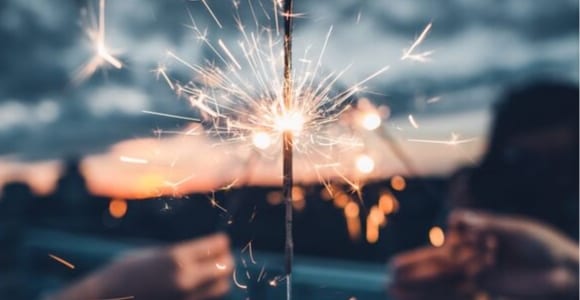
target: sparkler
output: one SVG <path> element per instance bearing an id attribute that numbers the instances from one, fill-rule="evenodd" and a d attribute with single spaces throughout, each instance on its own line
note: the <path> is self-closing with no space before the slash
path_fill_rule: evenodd
<path id="1" fill-rule="evenodd" d="M 210 125 L 207 134 L 218 138 L 221 144 L 250 141 L 258 149 L 267 150 L 271 144 L 282 143 L 282 193 L 285 204 L 285 277 L 287 285 L 287 299 L 291 299 L 293 251 L 292 223 L 293 203 L 293 158 L 296 151 L 308 155 L 314 153 L 328 160 L 333 158 L 316 147 L 355 147 L 361 144 L 329 133 L 324 129 L 336 122 L 344 111 L 348 110 L 351 97 L 364 89 L 364 84 L 387 70 L 388 66 L 382 68 L 361 81 L 337 94 L 333 86 L 346 71 L 334 72 L 323 76 L 320 71 L 322 60 L 332 29 L 329 30 L 318 58 L 314 60 L 307 57 L 307 50 L 296 73 L 293 68 L 292 53 L 292 33 L 293 19 L 298 15 L 293 12 L 293 1 L 274 1 L 274 18 L 276 31 L 256 25 L 258 32 L 250 32 L 243 23 L 238 10 L 235 20 L 242 37 L 238 44 L 239 49 L 231 48 L 226 40 L 218 39 L 216 44 L 209 41 L 206 30 L 199 28 L 191 15 L 191 28 L 199 40 L 207 46 L 225 67 L 221 67 L 213 63 L 202 65 L 191 64 L 171 51 L 167 56 L 194 72 L 194 78 L 185 84 L 172 79 L 165 64 L 161 64 L 155 72 L 168 83 L 169 87 L 199 111 L 201 118 L 197 119 L 147 111 L 146 113 L 179 119 L 184 119 Z M 314 164 L 315 173 L 328 166 L 335 171 L 341 163 Z M 222 24 L 207 2 L 202 2 L 218 26 Z M 283 17 L 283 35 L 280 42 L 278 35 L 278 14 Z M 250 0 L 249 5 L 255 24 L 260 24 Z M 238 9 L 240 2 L 233 2 Z M 343 174 L 338 174 L 340 178 L 346 179 Z M 230 215 L 236 209 L 228 210 Z"/>
<path id="2" fill-rule="evenodd" d="M 218 39 L 215 44 L 208 39 L 207 29 L 200 29 L 190 13 L 191 23 L 189 27 L 203 44 L 212 52 L 217 62 L 207 62 L 202 65 L 190 63 L 173 52 L 167 51 L 167 57 L 186 67 L 195 75 L 184 84 L 170 75 L 167 64 L 160 64 L 154 73 L 165 81 L 171 90 L 199 111 L 199 116 L 194 118 L 160 112 L 142 111 L 148 114 L 195 122 L 205 133 L 218 139 L 217 145 L 249 142 L 262 151 L 267 151 L 272 144 L 282 143 L 282 195 L 285 205 L 285 277 L 280 277 L 280 281 L 286 279 L 286 298 L 291 299 L 292 289 L 293 239 L 292 235 L 293 191 L 293 158 L 296 153 L 304 154 L 319 178 L 326 185 L 318 171 L 322 169 L 334 170 L 338 177 L 352 186 L 353 191 L 360 193 L 362 186 L 338 171 L 344 162 L 334 160 L 330 155 L 316 148 L 321 147 L 359 147 L 361 143 L 325 130 L 332 125 L 337 125 L 340 115 L 349 109 L 352 96 L 364 90 L 366 83 L 389 69 L 387 65 L 366 78 L 340 92 L 335 91 L 334 86 L 348 69 L 321 75 L 322 60 L 333 27 L 329 30 L 317 59 L 310 59 L 306 50 L 294 71 L 292 57 L 292 35 L 293 19 L 298 15 L 293 12 L 293 0 L 273 0 L 274 18 L 270 17 L 260 2 L 263 12 L 267 19 L 275 22 L 275 29 L 260 26 L 256 12 L 251 2 L 248 2 L 256 28 L 255 32 L 248 30 L 239 13 L 240 1 L 233 1 L 236 10 L 235 21 L 241 36 L 236 48 L 232 48 L 227 40 Z M 402 60 L 425 61 L 431 52 L 417 54 L 413 53 L 426 36 L 431 27 L 430 23 L 415 42 L 403 55 Z M 360 156 L 355 164 L 361 174 L 369 174 L 375 169 L 374 161 L 368 156 Z M 363 128 L 373 130 L 381 126 L 381 117 L 372 113 L 363 119 Z M 203 5 L 220 29 L 224 26 L 207 1 L 201 0 Z M 98 52 L 101 60 L 116 66 L 109 52 Z M 121 161 L 136 164 L 145 163 L 145 160 L 123 155 Z M 329 161 L 313 163 L 308 155 L 313 153 Z M 211 202 L 231 216 L 235 213 L 235 207 L 221 207 Z M 104 20 L 99 40 L 98 45 L 104 45 Z M 283 17 L 283 35 L 280 39 L 279 16 Z"/>
<path id="3" fill-rule="evenodd" d="M 360 144 L 326 134 L 324 129 L 338 120 L 340 115 L 349 108 L 351 97 L 364 89 L 364 84 L 387 70 L 387 66 L 341 92 L 334 94 L 333 86 L 347 70 L 323 75 L 319 73 L 321 63 L 332 29 L 328 32 L 318 59 L 313 61 L 305 56 L 299 60 L 299 71 L 294 74 L 292 56 L 292 36 L 293 18 L 297 16 L 293 11 L 293 0 L 272 0 L 274 4 L 275 31 L 270 28 L 260 28 L 257 15 L 251 1 L 248 2 L 258 32 L 248 32 L 238 14 L 236 23 L 243 38 L 238 44 L 241 56 L 220 38 L 215 45 L 207 39 L 207 30 L 200 30 L 193 19 L 191 29 L 225 67 L 220 68 L 212 63 L 202 66 L 189 63 L 172 52 L 167 52 L 168 56 L 190 69 L 196 76 L 186 84 L 172 79 L 165 64 L 160 64 L 155 71 L 158 78 L 162 78 L 172 90 L 200 111 L 200 118 L 195 118 L 153 111 L 142 111 L 147 114 L 184 120 L 201 124 L 198 128 L 211 123 L 206 133 L 218 137 L 221 143 L 251 141 L 259 150 L 266 150 L 273 144 L 282 142 L 282 193 L 285 206 L 285 262 L 286 298 L 291 300 L 292 290 L 293 238 L 292 233 L 293 201 L 293 159 L 295 152 L 310 154 L 311 150 L 327 159 L 332 157 L 310 146 L 340 146 L 354 147 Z M 79 80 L 87 78 L 100 68 L 109 65 L 119 69 L 124 65 L 105 44 L 105 0 L 99 0 L 98 28 L 88 31 L 90 39 L 94 44 L 95 55 L 79 73 Z M 400 60 L 427 61 L 432 52 L 414 53 L 432 27 L 429 23 L 410 48 L 404 51 Z M 378 226 L 386 222 L 383 213 L 393 211 L 392 207 L 381 209 L 377 206 L 372 208 L 368 219 L 374 223 L 368 241 L 378 240 Z M 362 175 L 372 173 L 376 164 L 369 155 L 360 155 L 354 164 Z M 380 127 L 382 121 L 380 115 L 373 113 L 365 115 L 361 123 L 364 129 L 372 131 Z M 350 219 L 358 219 L 359 207 L 352 201 L 345 204 L 345 216 Z M 283 60 L 279 59 L 278 49 L 279 45 L 279 15 L 284 17 L 283 44 Z M 130 156 L 119 156 L 120 161 L 132 164 L 150 164 L 149 160 Z M 331 161 L 314 165 L 315 172 L 323 168 L 338 169 L 343 162 Z M 220 29 L 224 26 L 206 0 L 200 0 Z M 224 208 L 212 197 L 212 205 L 231 216 L 235 213 L 235 206 Z M 193 178 L 189 176 L 176 182 L 165 180 L 164 184 L 176 190 L 178 186 Z M 361 192 L 361 186 L 341 174 L 336 174 L 357 192 Z M 284 280 L 284 276 L 278 276 L 268 282 L 273 286 Z M 246 290 L 247 286 L 237 281 L 235 269 L 233 275 L 235 285 Z M 247 245 L 251 260 L 254 264 L 251 242 Z M 409 115 L 410 122 L 418 129 L 415 119 Z M 230 189 L 236 184 L 236 180 L 223 189 Z M 195 135 L 193 128 L 183 135 Z M 260 1 L 266 19 L 270 18 Z M 255 158 L 253 152 L 245 167 Z M 452 140 L 453 145 L 467 141 Z M 236 8 L 241 4 L 238 0 L 233 1 Z M 436 102 L 440 98 L 432 98 L 428 103 Z M 223 265 L 216 264 L 216 269 L 224 269 Z M 359 23 L 361 16 L 360 11 L 355 22 Z M 232 201 L 232 205 L 239 205 L 240 201 Z M 262 268 L 258 281 L 264 276 Z M 50 257 L 64 264 L 58 257 Z M 164 131 L 164 133 L 180 133 L 175 131 Z M 413 140 L 417 142 L 434 142 L 423 140 Z M 279 72 L 281 60 L 283 72 Z M 403 156 L 398 148 L 399 157 Z M 279 14 L 278 9 L 284 10 Z"/>
<path id="4" fill-rule="evenodd" d="M 287 285 L 286 292 L 286 296 L 287 300 L 291 300 L 292 282 L 292 268 L 294 247 L 293 243 L 292 228 L 292 219 L 293 209 L 292 205 L 293 169 L 293 131 L 288 129 L 283 132 L 283 193 L 285 204 L 285 261 L 286 281 Z M 286 111 L 292 111 L 293 104 L 292 99 L 292 46 L 293 0 L 285 0 L 284 13 L 285 20 L 284 33 L 284 90 L 283 94 L 284 100 L 284 104 Z"/>

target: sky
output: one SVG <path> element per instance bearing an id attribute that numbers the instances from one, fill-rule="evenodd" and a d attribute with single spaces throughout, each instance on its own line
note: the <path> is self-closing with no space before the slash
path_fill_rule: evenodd
<path id="1" fill-rule="evenodd" d="M 94 23 L 99 1 L 91 0 L 6 0 L 0 3 L 0 94 L 0 182 L 20 178 L 37 182 L 40 190 L 46 190 L 58 167 L 56 160 L 73 155 L 87 156 L 84 166 L 93 189 L 105 193 L 112 191 L 110 180 L 112 173 L 119 177 L 114 193 L 131 194 L 141 191 L 143 182 L 176 182 L 192 177 L 184 185 L 186 190 L 205 190 L 237 178 L 231 170 L 242 165 L 240 155 L 247 153 L 243 146 L 221 147 L 215 151 L 215 142 L 204 137 L 157 139 L 153 133 L 158 129 L 187 129 L 188 123 L 144 114 L 143 109 L 196 117 L 196 112 L 177 98 L 152 70 L 166 61 L 168 49 L 193 64 L 216 60 L 215 56 L 197 40 L 190 27 L 188 11 L 199 26 L 207 29 L 209 39 L 235 45 L 240 36 L 234 25 L 232 2 L 225 0 L 206 0 L 224 28 L 220 28 L 200 1 L 106 0 L 106 45 L 117 51 L 124 68 L 100 70 L 82 82 L 75 81 L 78 71 L 94 55 L 85 29 Z M 327 71 L 338 71 L 350 66 L 338 85 L 349 86 L 388 64 L 390 70 L 367 84 L 370 93 L 362 94 L 377 105 L 388 106 L 390 113 L 384 124 L 418 166 L 421 174 L 445 174 L 461 164 L 474 163 L 484 149 L 491 106 L 507 85 L 545 77 L 578 81 L 578 1 L 545 1 L 387 0 L 383 1 L 325 0 L 317 1 L 295 0 L 295 10 L 302 15 L 296 19 L 294 49 L 299 54 L 310 48 L 315 53 L 321 49 L 327 32 L 332 31 L 321 66 Z M 382 177 L 406 172 L 392 155 L 386 155 L 380 137 L 367 137 L 364 150 L 356 149 L 347 154 L 355 156 L 364 151 L 373 157 L 378 166 L 371 176 Z M 431 21 L 432 29 L 418 51 L 433 51 L 429 62 L 400 61 L 401 54 Z M 270 184 L 279 181 L 277 159 L 267 156 L 253 171 L 253 183 Z M 409 140 L 448 140 L 454 134 L 474 141 L 449 152 L 449 145 L 418 143 Z M 150 165 L 137 166 L 119 161 L 119 156 L 146 157 Z M 182 68 L 171 64 L 172 74 L 181 79 L 191 75 Z M 253 25 L 250 12 L 243 8 L 240 14 L 249 28 Z M 251 0 L 259 14 L 259 4 L 269 10 L 271 1 Z M 305 171 L 297 177 L 312 181 L 312 172 Z M 410 113 L 418 124 L 409 124 Z M 247 0 L 241 0 L 241 7 L 247 8 Z"/>

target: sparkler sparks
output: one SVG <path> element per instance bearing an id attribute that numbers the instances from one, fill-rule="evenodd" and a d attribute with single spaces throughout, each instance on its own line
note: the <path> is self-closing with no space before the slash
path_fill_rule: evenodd
<path id="1" fill-rule="evenodd" d="M 385 66 L 358 82 L 343 89 L 336 88 L 349 68 L 338 71 L 322 71 L 324 56 L 332 31 L 332 26 L 322 43 L 321 51 L 312 58 L 307 48 L 293 67 L 292 42 L 292 20 L 302 14 L 293 13 L 292 0 L 272 0 L 273 6 L 270 12 L 258 1 L 266 20 L 265 26 L 251 1 L 247 2 L 255 26 L 245 24 L 240 14 L 241 1 L 234 0 L 233 4 L 236 9 L 234 20 L 239 33 L 239 40 L 235 42 L 228 38 L 212 40 L 208 36 L 208 29 L 199 28 L 191 14 L 189 27 L 200 41 L 211 53 L 215 60 L 206 59 L 202 64 L 190 63 L 173 52 L 167 51 L 167 59 L 176 62 L 191 74 L 192 78 L 173 78 L 164 62 L 153 71 L 159 80 L 164 81 L 172 91 L 187 102 L 197 113 L 194 117 L 151 111 L 142 111 L 146 114 L 197 123 L 195 128 L 183 133 L 172 131 L 162 132 L 187 135 L 202 134 L 215 138 L 217 146 L 236 143 L 252 145 L 262 151 L 252 151 L 251 155 L 272 152 L 283 162 L 283 180 L 282 199 L 286 204 L 286 257 L 285 276 L 280 276 L 269 282 L 274 285 L 283 280 L 287 282 L 287 299 L 291 299 L 291 280 L 293 251 L 292 224 L 293 206 L 305 201 L 293 201 L 293 158 L 296 154 L 303 156 L 322 183 L 328 187 L 327 179 L 322 176 L 320 170 L 331 170 L 335 176 L 350 185 L 352 193 L 357 193 L 360 199 L 364 183 L 357 179 L 352 179 L 343 174 L 342 168 L 351 167 L 353 162 L 340 159 L 336 151 L 340 148 L 350 149 L 364 145 L 352 136 L 350 126 L 344 126 L 338 122 L 344 112 L 349 110 L 354 96 L 365 91 L 367 83 L 386 72 L 390 67 Z M 95 57 L 80 71 L 79 78 L 83 79 L 89 77 L 99 68 L 109 65 L 120 69 L 124 66 L 105 45 L 105 0 L 99 0 L 99 19 L 97 29 L 88 33 L 95 48 Z M 416 49 L 426 37 L 431 28 L 430 23 L 408 50 L 404 50 L 401 60 L 426 61 L 432 52 L 414 53 Z M 386 115 L 375 110 L 368 110 L 359 118 L 361 127 L 369 132 L 381 127 Z M 387 221 L 377 205 L 368 221 L 372 223 L 367 232 L 367 239 L 372 243 L 378 240 L 378 227 Z M 358 171 L 357 175 L 369 175 L 375 170 L 375 162 L 368 154 L 354 157 L 354 165 Z M 359 209 L 349 196 L 343 206 L 346 214 L 351 221 L 358 217 Z M 206 0 L 200 0 L 215 23 L 221 30 L 226 22 L 222 22 Z M 149 164 L 148 159 L 126 156 L 121 156 L 119 161 L 132 164 Z M 177 187 L 193 178 L 190 176 L 176 182 L 162 180 L 165 187 L 171 187 L 177 194 Z M 220 205 L 215 198 L 210 197 L 211 205 L 231 217 L 232 211 Z M 361 226 L 357 218 L 357 223 L 352 223 L 353 236 L 359 236 Z M 247 289 L 247 285 L 239 283 L 234 270 L 233 279 L 238 288 Z M 251 262 L 255 264 L 251 242 L 247 245 Z M 271 146 L 282 143 L 282 151 Z M 223 189 L 230 189 L 235 185 L 237 180 Z M 221 269 L 226 267 L 216 263 L 216 268 Z M 416 122 L 410 117 L 410 121 L 417 128 Z M 357 23 L 361 20 L 358 13 Z"/>
<path id="2" fill-rule="evenodd" d="M 86 29 L 86 33 L 91 43 L 94 53 L 93 57 L 79 70 L 75 79 L 76 82 L 81 82 L 92 76 L 96 71 L 109 65 L 117 69 L 122 69 L 123 63 L 114 55 L 118 54 L 116 50 L 111 50 L 106 43 L 105 18 L 105 12 L 106 8 L 105 3 L 106 0 L 99 0 L 99 5 L 96 25 L 90 26 Z"/>
<path id="3" fill-rule="evenodd" d="M 74 265 L 68 261 L 64 259 L 52 254 L 48 254 L 48 256 L 58 262 L 71 269 L 75 269 L 75 265 Z"/>
<path id="4" fill-rule="evenodd" d="M 283 70 L 285 63 L 280 56 L 283 38 L 275 34 L 274 30 L 260 27 L 256 32 L 249 31 L 238 16 L 236 20 L 241 38 L 236 48 L 231 48 L 225 40 L 218 39 L 216 46 L 206 37 L 206 31 L 199 28 L 192 17 L 190 26 L 201 42 L 207 46 L 223 65 L 219 66 L 213 63 L 198 65 L 189 63 L 172 52 L 168 52 L 168 57 L 173 59 L 193 72 L 193 79 L 186 83 L 182 84 L 168 76 L 166 67 L 160 67 L 157 72 L 177 94 L 187 98 L 193 107 L 197 108 L 201 115 L 200 119 L 148 111 L 144 113 L 211 124 L 205 132 L 211 136 L 215 136 L 224 141 L 235 142 L 251 141 L 257 148 L 261 149 L 282 141 L 285 132 L 291 132 L 293 136 L 293 145 L 295 150 L 306 155 L 319 152 L 316 148 L 322 146 L 326 147 L 338 145 L 346 140 L 328 134 L 325 129 L 337 121 L 340 115 L 349 108 L 349 102 L 356 93 L 363 91 L 367 82 L 387 71 L 388 67 L 382 68 L 361 81 L 340 92 L 336 92 L 334 86 L 347 70 L 325 74 L 320 71 L 324 53 L 330 34 L 326 37 L 322 50 L 317 59 L 310 59 L 306 51 L 297 68 L 290 72 L 293 84 L 285 88 L 286 79 Z M 287 107 L 285 98 L 291 98 L 292 105 Z M 284 96 L 284 90 L 288 90 L 288 97 Z M 275 12 L 279 9 L 276 4 Z"/>
<path id="5" fill-rule="evenodd" d="M 420 128 L 419 127 L 419 126 L 414 117 L 412 116 L 414 115 L 409 115 L 408 118 L 409 121 L 412 126 L 416 129 Z"/>
<path id="6" fill-rule="evenodd" d="M 264 9 L 268 20 L 274 19 L 276 30 L 259 26 L 259 21 L 250 0 L 248 3 L 257 31 L 248 30 L 237 10 L 235 19 L 241 38 L 234 49 L 229 43 L 219 38 L 216 45 L 207 38 L 207 30 L 200 29 L 191 15 L 191 28 L 199 40 L 209 48 L 221 64 L 209 63 L 202 65 L 192 64 L 169 51 L 168 56 L 190 70 L 195 76 L 184 85 L 168 76 L 165 67 L 159 67 L 157 72 L 179 96 L 184 97 L 199 111 L 202 124 L 212 124 L 206 131 L 208 135 L 217 137 L 225 143 L 251 141 L 257 149 L 265 150 L 275 143 L 282 143 L 283 179 L 283 198 L 286 204 L 286 266 L 287 299 L 291 299 L 291 281 L 293 249 L 292 228 L 292 210 L 293 164 L 294 150 L 303 155 L 316 154 L 329 160 L 333 158 L 317 148 L 323 147 L 354 146 L 343 138 L 338 138 L 326 131 L 330 124 L 335 124 L 341 114 L 349 109 L 352 96 L 364 90 L 367 82 L 388 70 L 388 66 L 382 68 L 361 81 L 340 92 L 335 91 L 334 86 L 347 70 L 325 74 L 320 71 L 324 54 L 332 29 L 328 33 L 317 59 L 310 59 L 306 50 L 295 70 L 292 64 L 292 20 L 300 14 L 293 14 L 293 0 L 274 2 L 274 18 L 270 18 Z M 222 24 L 206 1 L 201 1 L 221 29 Z M 151 114 L 186 120 L 190 118 L 146 111 Z M 366 160 L 363 173 L 370 173 L 375 166 Z M 283 36 L 278 28 L 278 13 L 283 17 Z M 370 119 L 368 127 L 379 127 L 381 120 Z M 239 9 L 240 2 L 234 2 L 234 6 Z M 215 207 L 225 210 L 213 202 Z"/>
<path id="7" fill-rule="evenodd" d="M 455 133 L 452 133 L 450 139 L 448 140 L 444 140 L 422 139 L 407 139 L 407 141 L 412 142 L 424 143 L 439 144 L 451 146 L 455 146 L 463 144 L 465 144 L 473 142 L 477 140 L 477 138 L 475 138 L 461 139 L 459 135 Z"/>
<path id="8" fill-rule="evenodd" d="M 201 0 L 201 1 L 205 7 L 216 23 L 219 27 L 219 28 L 223 28 L 222 24 L 221 23 L 211 8 L 206 1 L 207 0 Z"/>
<path id="9" fill-rule="evenodd" d="M 149 161 L 145 159 L 132 157 L 126 156 L 120 156 L 119 160 L 122 162 L 134 164 L 148 164 L 149 162 Z"/>
<path id="10" fill-rule="evenodd" d="M 247 289 L 248 287 L 247 285 L 243 284 L 240 283 L 237 278 L 236 273 L 236 271 L 235 268 L 232 274 L 233 281 L 236 286 L 241 289 Z"/>
<path id="11" fill-rule="evenodd" d="M 252 264 L 256 264 L 257 263 L 255 259 L 254 259 L 252 247 L 252 241 L 251 241 L 243 248 L 242 248 L 241 252 L 244 253 L 246 251 L 248 251 L 249 256 L 252 263 Z"/>
<path id="12" fill-rule="evenodd" d="M 430 31 L 432 27 L 432 23 L 429 23 L 422 32 L 419 36 L 409 48 L 403 50 L 403 54 L 400 60 L 411 60 L 420 62 L 424 62 L 428 61 L 433 52 L 434 51 L 428 51 L 420 53 L 414 53 L 414 51 L 425 39 Z"/>

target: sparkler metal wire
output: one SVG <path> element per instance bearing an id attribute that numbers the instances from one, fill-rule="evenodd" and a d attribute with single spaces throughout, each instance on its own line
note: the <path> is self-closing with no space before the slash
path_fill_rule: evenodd
<path id="1" fill-rule="evenodd" d="M 283 194 L 285 205 L 285 255 L 286 291 L 286 296 L 287 300 L 291 300 L 292 290 L 292 267 L 294 251 L 292 227 L 293 217 L 292 195 L 293 179 L 293 134 L 292 130 L 284 130 L 283 135 Z M 293 0 L 286 0 L 284 4 L 284 89 L 283 93 L 285 109 L 288 111 L 292 111 L 292 50 Z"/>

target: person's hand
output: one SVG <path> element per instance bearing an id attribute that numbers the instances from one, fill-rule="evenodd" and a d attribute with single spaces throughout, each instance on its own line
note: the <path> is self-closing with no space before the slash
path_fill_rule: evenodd
<path id="1" fill-rule="evenodd" d="M 392 279 L 389 289 L 390 295 L 396 299 L 402 300 L 439 299 L 443 300 L 462 299 L 473 299 L 477 293 L 474 278 L 490 263 L 489 251 L 480 251 L 488 248 L 472 243 L 459 244 L 455 241 L 456 237 L 452 234 L 448 234 L 446 244 L 439 248 L 427 247 L 401 254 L 392 259 L 390 263 Z"/>
<path id="2" fill-rule="evenodd" d="M 49 298 L 62 300 L 77 299 L 109 299 L 127 297 L 133 297 L 140 300 L 147 299 L 180 299 L 189 300 L 212 299 L 222 296 L 229 290 L 229 281 L 234 265 L 234 261 L 230 253 L 228 240 L 226 236 L 220 234 L 167 247 L 137 251 L 124 256 L 104 269 L 92 275 L 61 293 Z"/>
<path id="3" fill-rule="evenodd" d="M 450 216 L 449 223 L 450 228 L 473 240 L 480 240 L 492 236 L 496 241 L 497 250 L 493 264 L 477 278 L 477 285 L 489 294 L 507 297 L 515 299 L 562 299 L 566 297 L 577 299 L 578 295 L 578 245 L 550 227 L 535 221 L 517 217 L 496 215 L 488 213 L 461 210 L 455 212 Z"/>

